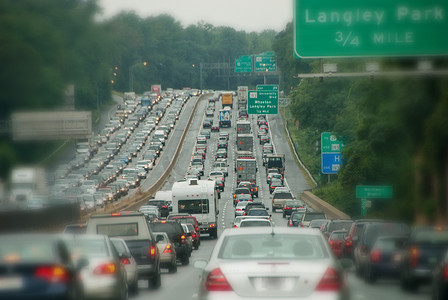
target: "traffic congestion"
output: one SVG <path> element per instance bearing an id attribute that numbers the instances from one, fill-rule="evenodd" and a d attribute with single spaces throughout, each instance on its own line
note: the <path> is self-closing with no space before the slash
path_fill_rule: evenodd
<path id="1" fill-rule="evenodd" d="M 440 227 L 413 227 L 409 224 L 393 220 L 333 218 L 302 199 L 301 193 L 310 188 L 285 141 L 281 118 L 277 116 L 247 114 L 246 103 L 233 91 L 178 91 L 169 89 L 158 94 L 146 93 L 142 95 L 126 93 L 114 108 L 114 114 L 90 144 L 78 143 L 74 159 L 56 168 L 54 181 L 50 188 L 53 199 L 79 203 L 83 221 L 65 225 L 58 233 L 6 234 L 1 236 L 0 298 L 5 299 L 91 299 L 144 299 L 151 297 L 162 299 L 244 299 L 248 298 L 353 299 L 402 299 L 445 299 L 447 288 L 447 257 L 448 231 Z M 161 180 L 160 188 L 148 196 L 146 192 Z M 224 94 L 232 100 L 223 101 Z"/>

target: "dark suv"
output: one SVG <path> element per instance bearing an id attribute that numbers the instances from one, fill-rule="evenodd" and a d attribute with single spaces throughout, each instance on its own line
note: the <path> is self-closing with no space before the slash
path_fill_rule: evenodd
<path id="1" fill-rule="evenodd" d="M 188 247 L 187 240 L 187 234 L 180 223 L 173 220 L 164 220 L 159 222 L 154 222 L 150 224 L 152 231 L 157 232 L 165 232 L 175 246 L 176 256 L 177 254 L 177 259 L 181 261 L 183 265 L 189 265 L 189 258 L 191 254 L 192 249 Z"/>
<path id="2" fill-rule="evenodd" d="M 148 205 L 157 206 L 162 217 L 166 218 L 168 216 L 169 212 L 169 205 L 168 201 L 164 200 L 149 200 L 148 203 Z"/>

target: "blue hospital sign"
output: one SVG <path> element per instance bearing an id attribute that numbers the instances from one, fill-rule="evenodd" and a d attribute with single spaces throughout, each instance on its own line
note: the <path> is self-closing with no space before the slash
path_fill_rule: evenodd
<path id="1" fill-rule="evenodd" d="M 338 173 L 339 170 L 342 163 L 342 157 L 340 153 L 322 153 L 322 173 L 325 174 L 334 174 Z"/>

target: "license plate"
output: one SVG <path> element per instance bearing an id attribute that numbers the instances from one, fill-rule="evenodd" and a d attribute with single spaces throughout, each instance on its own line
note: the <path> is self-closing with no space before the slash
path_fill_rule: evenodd
<path id="1" fill-rule="evenodd" d="M 0 277 L 0 290 L 15 290 L 22 289 L 23 287 L 23 281 L 22 277 Z"/>

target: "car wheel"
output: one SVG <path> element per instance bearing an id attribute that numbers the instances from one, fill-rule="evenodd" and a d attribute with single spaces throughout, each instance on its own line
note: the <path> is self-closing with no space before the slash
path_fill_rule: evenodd
<path id="1" fill-rule="evenodd" d="M 170 265 L 168 269 L 169 271 L 169 273 L 176 273 L 177 271 L 177 263 L 175 259 L 171 265 Z"/>
<path id="2" fill-rule="evenodd" d="M 182 258 L 182 265 L 189 265 L 189 256 L 187 252 Z"/>
<path id="3" fill-rule="evenodd" d="M 274 207 L 272 207 L 272 212 L 276 212 L 276 208 Z"/>
<path id="4" fill-rule="evenodd" d="M 129 293 L 133 295 L 139 294 L 138 293 L 138 278 L 137 276 L 133 283 L 129 286 Z"/>
<path id="5" fill-rule="evenodd" d="M 160 288 L 161 284 L 161 277 L 160 268 L 158 268 L 157 272 L 151 280 L 150 285 L 152 289 L 156 289 Z"/>
<path id="6" fill-rule="evenodd" d="M 414 281 L 409 278 L 402 272 L 400 279 L 400 285 L 402 290 L 408 292 L 413 292 L 417 291 L 418 287 L 418 286 L 417 282 Z"/>
<path id="7" fill-rule="evenodd" d="M 121 289 L 118 294 L 120 294 L 114 298 L 117 300 L 127 300 L 128 298 L 128 286 L 126 281 L 125 281 Z"/>
<path id="8" fill-rule="evenodd" d="M 286 218 L 286 214 L 284 212 L 283 214 L 283 218 Z"/>
<path id="9" fill-rule="evenodd" d="M 374 283 L 376 280 L 376 276 L 373 272 L 371 267 L 370 266 L 366 266 L 368 267 L 365 267 L 364 276 L 365 281 L 368 283 Z"/>

